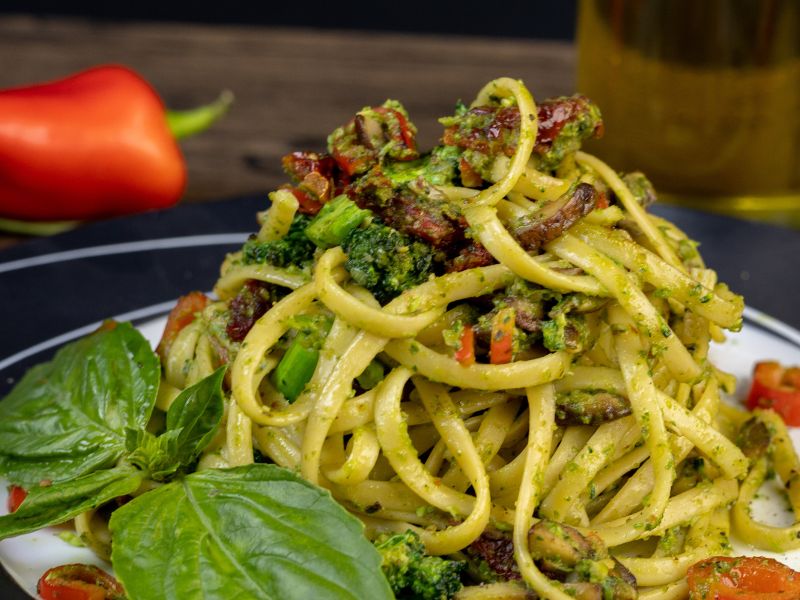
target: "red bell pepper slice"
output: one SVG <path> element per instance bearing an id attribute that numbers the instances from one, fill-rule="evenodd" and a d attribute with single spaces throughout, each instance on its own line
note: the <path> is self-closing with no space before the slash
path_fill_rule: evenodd
<path id="1" fill-rule="evenodd" d="M 162 359 L 166 359 L 172 344 L 179 333 L 182 329 L 194 321 L 196 314 L 202 311 L 208 304 L 209 300 L 202 292 L 195 291 L 179 298 L 175 306 L 171 311 L 168 317 L 164 332 L 157 348 L 157 352 Z"/>
<path id="2" fill-rule="evenodd" d="M 27 492 L 24 488 L 14 485 L 10 485 L 8 491 L 8 495 L 7 506 L 9 513 L 17 512 L 16 511 L 27 496 Z"/>
<path id="3" fill-rule="evenodd" d="M 756 364 L 754 368 L 752 385 L 746 401 L 748 409 L 763 408 L 772 409 L 782 416 L 787 425 L 800 427 L 800 368 L 796 367 L 786 368 L 774 361 L 764 361 Z"/>
<path id="4" fill-rule="evenodd" d="M 299 188 L 290 188 L 291 193 L 293 194 L 298 201 L 298 212 L 309 215 L 316 215 L 321 210 L 323 203 L 305 191 Z"/>
<path id="5" fill-rule="evenodd" d="M 599 191 L 597 197 L 597 199 L 595 204 L 595 208 L 599 210 L 607 208 L 611 205 L 610 204 L 608 193 L 603 191 Z"/>
<path id="6" fill-rule="evenodd" d="M 474 336 L 474 328 L 470 325 L 465 325 L 459 341 L 459 347 L 453 357 L 463 366 L 469 366 L 475 363 Z"/>
<path id="7" fill-rule="evenodd" d="M 800 598 L 800 574 L 792 569 L 773 559 L 762 557 L 711 557 L 695 564 L 688 569 L 687 580 L 691 598 L 714 600 L 787 600 Z"/>
<path id="8" fill-rule="evenodd" d="M 45 572 L 38 582 L 37 591 L 43 600 L 125 600 L 125 593 L 120 583 L 113 577 L 101 569 L 93 565 L 75 564 L 68 564 L 52 568 Z"/>
<path id="9" fill-rule="evenodd" d="M 506 307 L 499 310 L 492 320 L 492 326 L 490 346 L 490 362 L 493 364 L 505 364 L 511 362 L 513 355 L 513 336 L 515 321 L 515 310 L 510 307 Z"/>

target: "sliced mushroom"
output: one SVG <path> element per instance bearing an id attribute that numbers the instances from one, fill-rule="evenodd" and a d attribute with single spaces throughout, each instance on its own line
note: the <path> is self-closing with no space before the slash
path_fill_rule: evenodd
<path id="1" fill-rule="evenodd" d="M 380 122 L 362 113 L 358 113 L 354 119 L 354 125 L 358 141 L 363 145 L 372 150 L 379 150 L 387 140 Z"/>
<path id="2" fill-rule="evenodd" d="M 577 600 L 604 600 L 603 590 L 601 584 L 582 581 L 580 582 L 572 582 L 564 584 L 564 587 L 569 595 L 573 596 Z"/>
<path id="3" fill-rule="evenodd" d="M 594 539 L 590 536 L 585 536 L 572 527 L 549 520 L 541 520 L 531 528 L 528 538 L 531 555 L 543 571 L 555 577 L 564 576 L 572 571 L 580 560 L 596 560 L 606 557 L 607 553 L 601 541 Z"/>
<path id="4" fill-rule="evenodd" d="M 751 418 L 742 425 L 738 437 L 737 444 L 748 459 L 752 462 L 765 455 L 769 447 L 772 437 L 768 427 L 764 422 L 756 418 Z"/>
<path id="5" fill-rule="evenodd" d="M 544 245 L 558 237 L 582 217 L 586 215 L 595 208 L 597 194 L 595 188 L 587 183 L 580 183 L 558 199 L 544 206 L 542 210 L 523 218 L 514 230 L 514 234 L 522 247 L 529 251 L 536 251 Z"/>
<path id="6" fill-rule="evenodd" d="M 622 179 L 637 201 L 642 207 L 646 207 L 657 201 L 657 195 L 654 187 L 647 177 L 642 173 L 638 171 L 626 174 Z"/>
<path id="7" fill-rule="evenodd" d="M 615 420 L 631 414 L 631 407 L 627 398 L 613 393 L 601 390 L 595 391 L 578 390 L 558 395 L 556 402 L 556 420 L 559 425 L 595 425 Z"/>

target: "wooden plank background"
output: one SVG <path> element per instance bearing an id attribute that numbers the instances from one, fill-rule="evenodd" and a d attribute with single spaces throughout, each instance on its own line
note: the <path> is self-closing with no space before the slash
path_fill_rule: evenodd
<path id="1" fill-rule="evenodd" d="M 279 158 L 291 150 L 324 148 L 326 135 L 364 105 L 379 103 L 389 97 L 404 101 L 420 131 L 421 148 L 434 144 L 442 130 L 435 118 L 450 114 L 456 99 L 470 100 L 485 82 L 502 74 L 524 79 L 537 98 L 573 92 L 575 55 L 571 43 L 526 40 L 236 26 L 219 26 L 169 23 L 119 23 L 9 16 L 0 18 L 0 88 L 57 78 L 100 63 L 117 62 L 132 66 L 155 86 L 170 108 L 187 108 L 213 100 L 222 89 L 231 89 L 237 98 L 228 116 L 209 131 L 181 143 L 190 170 L 186 201 L 202 201 L 267 192 L 284 182 Z"/>

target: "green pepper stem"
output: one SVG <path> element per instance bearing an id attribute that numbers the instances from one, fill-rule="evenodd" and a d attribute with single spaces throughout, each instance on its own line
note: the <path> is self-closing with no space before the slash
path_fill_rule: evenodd
<path id="1" fill-rule="evenodd" d="M 202 132 L 209 127 L 226 113 L 235 98 L 231 90 L 224 90 L 214 102 L 197 108 L 182 111 L 172 110 L 167 110 L 166 115 L 168 126 L 174 137 L 180 139 Z"/>
<path id="2" fill-rule="evenodd" d="M 0 231 L 16 234 L 34 236 L 45 236 L 54 235 L 74 228 L 81 223 L 77 220 L 55 221 L 28 221 L 0 218 Z"/>

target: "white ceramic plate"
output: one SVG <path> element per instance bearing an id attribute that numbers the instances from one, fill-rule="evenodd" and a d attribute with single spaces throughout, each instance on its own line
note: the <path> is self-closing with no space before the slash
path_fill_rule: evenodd
<path id="1" fill-rule="evenodd" d="M 712 361 L 720 368 L 737 376 L 738 380 L 737 392 L 732 401 L 745 396 L 750 384 L 750 377 L 753 364 L 760 360 L 774 359 L 786 364 L 800 364 L 800 332 L 749 307 L 745 312 L 745 326 L 740 333 L 730 334 L 727 343 L 713 347 L 711 355 Z M 0 560 L 11 575 L 25 592 L 36 598 L 36 583 L 43 572 L 54 566 L 67 563 L 93 563 L 110 570 L 110 565 L 101 563 L 89 549 L 73 547 L 58 536 L 66 529 L 49 528 L 0 542 Z M 755 515 L 758 519 L 774 524 L 788 524 L 793 518 L 778 494 L 765 493 L 763 498 L 754 505 Z M 783 554 L 770 553 L 749 547 L 733 540 L 735 551 L 740 554 L 771 556 L 800 571 L 800 551 Z M 165 322 L 163 318 L 143 323 L 138 329 L 155 345 L 160 337 Z M 800 448 L 800 429 L 794 429 L 791 434 L 796 447 Z M 6 507 L 6 489 L 4 485 L 0 489 L 0 507 Z"/>

